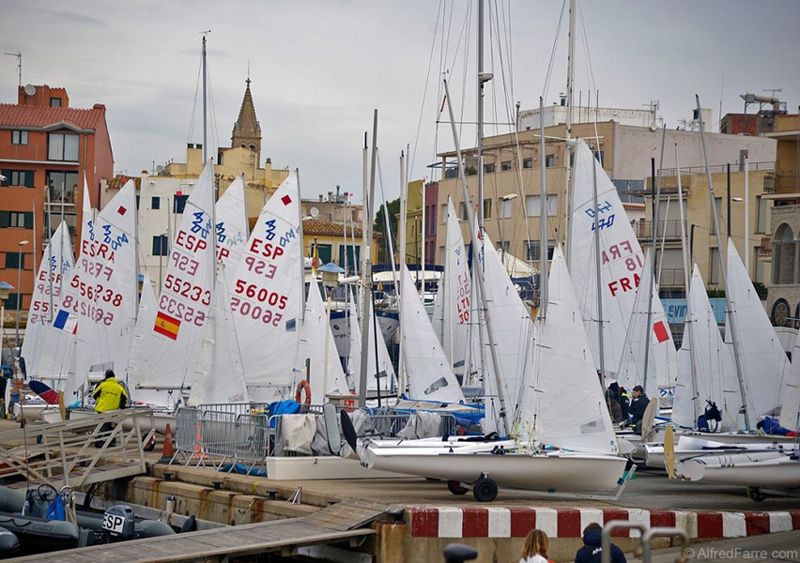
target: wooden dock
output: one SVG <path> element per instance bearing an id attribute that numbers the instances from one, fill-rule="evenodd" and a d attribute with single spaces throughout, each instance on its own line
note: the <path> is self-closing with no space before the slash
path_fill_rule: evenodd
<path id="1" fill-rule="evenodd" d="M 15 561 L 51 561 L 55 559 L 85 563 L 106 563 L 110 561 L 141 562 L 160 562 L 223 561 L 272 552 L 279 552 L 286 557 L 296 553 L 297 548 L 325 544 L 346 544 L 345 547 L 357 547 L 368 537 L 375 534 L 375 530 L 365 526 L 386 513 L 393 511 L 385 505 L 348 499 L 303 517 L 181 534 L 175 536 L 144 539 L 112 544 L 101 545 L 19 558 Z M 359 560 L 354 551 L 352 561 Z"/>

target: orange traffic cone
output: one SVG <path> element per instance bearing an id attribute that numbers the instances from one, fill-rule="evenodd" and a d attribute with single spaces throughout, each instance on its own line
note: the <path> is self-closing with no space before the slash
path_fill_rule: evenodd
<path id="1" fill-rule="evenodd" d="M 174 448 L 171 437 L 171 429 L 169 423 L 167 423 L 166 428 L 166 434 L 164 438 L 162 456 L 158 463 L 164 463 L 169 464 L 174 456 Z"/>

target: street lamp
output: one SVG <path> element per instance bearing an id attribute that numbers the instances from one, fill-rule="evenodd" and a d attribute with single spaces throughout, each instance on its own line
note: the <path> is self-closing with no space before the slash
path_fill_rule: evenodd
<path id="1" fill-rule="evenodd" d="M 9 296 L 11 290 L 16 289 L 12 285 L 4 281 L 0 282 L 0 363 L 2 363 L 2 350 L 5 339 L 4 334 L 4 315 L 5 303 Z"/>
<path id="2" fill-rule="evenodd" d="M 19 325 L 21 293 L 21 273 L 24 256 L 22 252 L 22 247 L 30 243 L 28 240 L 23 240 L 18 243 L 19 248 L 18 257 L 18 280 L 16 306 L 16 339 L 15 337 L 16 347 L 20 347 Z"/>

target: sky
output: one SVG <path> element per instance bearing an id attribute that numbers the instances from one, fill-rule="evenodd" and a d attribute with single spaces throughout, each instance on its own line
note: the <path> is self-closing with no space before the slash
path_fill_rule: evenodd
<path id="1" fill-rule="evenodd" d="M 274 168 L 300 169 L 302 197 L 313 198 L 339 187 L 361 200 L 364 135 L 372 146 L 373 111 L 378 109 L 378 188 L 391 200 L 400 194 L 400 153 L 408 149 L 409 178 L 438 179 L 439 174 L 427 166 L 436 161 L 436 153 L 454 148 L 447 112 L 439 114 L 443 98 L 441 73 L 447 74 L 463 147 L 475 146 L 475 78 L 477 2 L 420 0 L 245 0 L 211 1 L 4 0 L 0 52 L 22 52 L 22 82 L 66 88 L 73 108 L 90 108 L 97 102 L 105 105 L 117 172 L 134 175 L 171 161 L 186 162 L 186 144 L 203 142 L 200 80 L 202 31 L 207 30 L 211 146 L 229 146 L 248 76 L 262 133 L 262 163 L 269 156 Z M 757 3 L 741 0 L 605 0 L 601 2 L 577 0 L 574 102 L 598 91 L 601 107 L 645 109 L 656 99 L 666 126 L 674 128 L 691 117 L 696 95 L 715 116 L 744 111 L 740 93 L 776 94 L 794 114 L 800 104 L 799 35 L 800 1 L 779 0 Z M 487 134 L 507 132 L 515 102 L 524 110 L 556 102 L 566 83 L 567 23 L 563 0 L 486 2 L 485 70 L 495 74 L 486 91 L 485 118 Z M 0 103 L 17 103 L 17 57 L 0 56 Z"/>

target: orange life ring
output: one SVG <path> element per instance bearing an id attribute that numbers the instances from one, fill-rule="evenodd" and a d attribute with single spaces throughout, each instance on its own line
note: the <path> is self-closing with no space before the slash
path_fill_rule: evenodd
<path id="1" fill-rule="evenodd" d="M 311 388 L 309 384 L 306 380 L 301 380 L 298 384 L 296 393 L 295 398 L 296 402 L 307 405 L 311 405 Z M 304 400 L 300 400 L 303 398 L 303 390 L 305 396 Z"/>

